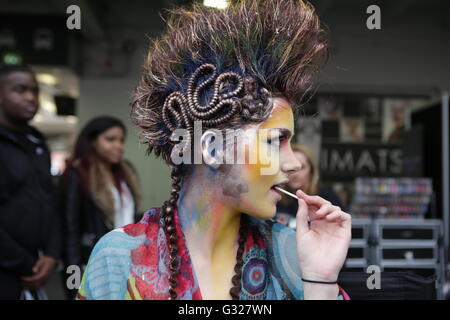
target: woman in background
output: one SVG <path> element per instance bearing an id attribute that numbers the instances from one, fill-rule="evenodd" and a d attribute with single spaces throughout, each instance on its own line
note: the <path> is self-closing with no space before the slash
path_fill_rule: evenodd
<path id="1" fill-rule="evenodd" d="M 300 144 L 295 144 L 291 146 L 294 154 L 301 165 L 300 170 L 289 175 L 289 181 L 285 188 L 292 193 L 294 193 L 299 189 L 308 194 L 317 195 L 329 201 L 334 205 L 342 208 L 342 203 L 340 199 L 331 188 L 324 188 L 319 185 L 319 169 L 317 160 L 312 151 L 307 146 Z M 295 221 L 295 217 L 298 207 L 297 201 L 290 197 L 284 197 L 277 204 L 277 220 L 281 223 L 292 226 L 294 226 Z"/>
<path id="2" fill-rule="evenodd" d="M 110 117 L 99 117 L 90 121 L 82 130 L 76 142 L 74 152 L 67 169 L 62 179 L 60 190 L 61 199 L 60 208 L 64 215 L 65 250 L 64 254 L 66 266 L 77 265 L 82 268 L 86 265 L 92 249 L 96 243 L 102 236 L 115 228 L 134 223 L 138 220 L 136 216 L 139 205 L 140 192 L 136 173 L 130 163 L 123 160 L 124 144 L 126 133 L 126 128 L 120 120 Z M 69 297 L 74 298 L 76 291 L 69 293 Z"/>

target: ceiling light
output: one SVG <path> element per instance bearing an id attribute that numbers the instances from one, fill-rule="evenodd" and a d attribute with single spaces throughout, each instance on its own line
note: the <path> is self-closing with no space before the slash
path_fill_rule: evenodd
<path id="1" fill-rule="evenodd" d="M 48 73 L 39 73 L 41 74 L 37 74 L 37 78 L 38 82 L 39 82 L 52 86 L 56 85 L 58 83 L 58 79 L 53 75 Z"/>
<path id="2" fill-rule="evenodd" d="M 205 6 L 212 7 L 220 9 L 224 9 L 228 7 L 229 3 L 228 4 L 228 0 L 204 0 L 203 3 Z"/>

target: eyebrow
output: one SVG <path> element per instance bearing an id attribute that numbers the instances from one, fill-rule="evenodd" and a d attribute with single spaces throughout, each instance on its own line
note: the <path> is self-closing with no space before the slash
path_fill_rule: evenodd
<path id="1" fill-rule="evenodd" d="M 285 128 L 273 128 L 270 130 L 277 130 L 279 131 L 281 135 L 284 135 L 288 137 L 286 138 L 290 138 L 292 136 L 292 132 L 289 129 Z"/>

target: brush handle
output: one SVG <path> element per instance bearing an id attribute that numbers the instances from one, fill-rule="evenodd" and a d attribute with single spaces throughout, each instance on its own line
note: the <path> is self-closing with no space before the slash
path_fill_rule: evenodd
<path id="1" fill-rule="evenodd" d="M 298 200 L 300 199 L 295 195 L 279 187 L 273 187 L 276 189 L 281 192 L 286 194 Z"/>

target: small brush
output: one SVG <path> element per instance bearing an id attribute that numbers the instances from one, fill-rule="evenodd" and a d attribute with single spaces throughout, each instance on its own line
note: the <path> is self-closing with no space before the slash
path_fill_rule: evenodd
<path id="1" fill-rule="evenodd" d="M 300 199 L 295 195 L 277 186 L 275 187 L 274 188 L 281 192 L 286 194 L 298 200 Z"/>

